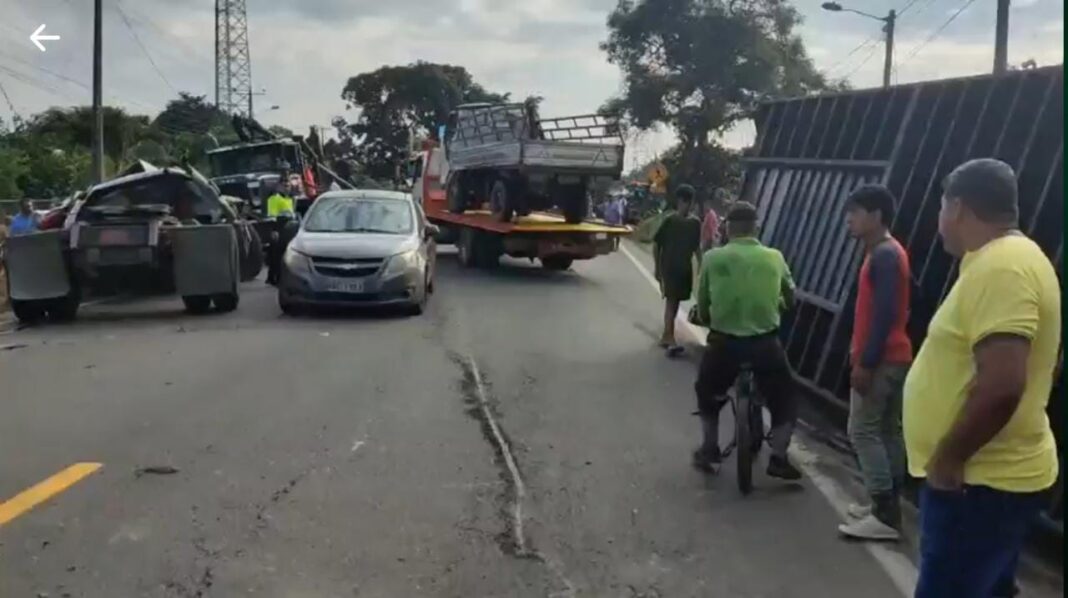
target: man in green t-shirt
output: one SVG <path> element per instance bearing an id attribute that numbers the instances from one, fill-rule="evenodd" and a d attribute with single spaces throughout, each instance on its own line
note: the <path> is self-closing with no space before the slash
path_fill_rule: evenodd
<path id="1" fill-rule="evenodd" d="M 787 452 L 796 418 L 793 375 L 784 350 L 778 338 L 781 312 L 793 302 L 794 284 L 787 264 L 779 251 L 762 245 L 757 238 L 757 211 L 748 202 L 736 202 L 726 216 L 729 241 L 726 245 L 707 252 L 702 261 L 696 299 L 696 320 L 711 329 L 695 386 L 703 433 L 703 444 L 693 454 L 693 466 L 708 472 L 717 472 L 721 459 L 718 437 L 719 414 L 743 364 L 748 364 L 772 414 L 771 449 L 767 475 L 787 480 L 798 480 L 802 474 L 788 461 Z"/>
<path id="2" fill-rule="evenodd" d="M 677 344 L 675 336 L 675 321 L 680 303 L 691 298 L 694 273 L 694 260 L 700 260 L 701 222 L 691 215 L 696 193 L 692 186 L 683 184 L 675 191 L 676 209 L 661 224 L 654 236 L 655 273 L 665 300 L 664 325 L 660 346 L 668 350 L 669 357 L 682 353 L 682 348 Z"/>

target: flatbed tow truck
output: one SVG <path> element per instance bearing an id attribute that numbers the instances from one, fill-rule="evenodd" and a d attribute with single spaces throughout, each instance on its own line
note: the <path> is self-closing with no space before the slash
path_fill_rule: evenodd
<path id="1" fill-rule="evenodd" d="M 465 267 L 491 268 L 497 265 L 502 255 L 539 261 L 544 268 L 550 270 L 567 270 L 575 260 L 585 260 L 611 253 L 618 249 L 621 238 L 630 234 L 631 228 L 624 226 L 616 226 L 593 220 L 569 224 L 562 215 L 549 212 L 535 212 L 503 222 L 487 209 L 469 210 L 461 214 L 449 211 L 441 178 L 446 168 L 444 150 L 428 140 L 409 162 L 413 198 L 422 208 L 429 222 L 440 228 L 439 243 L 456 245 L 459 262 Z"/>

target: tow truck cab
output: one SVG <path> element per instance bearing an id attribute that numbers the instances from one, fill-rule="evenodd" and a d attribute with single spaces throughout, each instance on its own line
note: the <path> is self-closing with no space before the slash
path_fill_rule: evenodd
<path id="1" fill-rule="evenodd" d="M 317 186 L 313 170 L 305 159 L 299 143 L 290 139 L 277 139 L 255 143 L 245 143 L 212 150 L 207 153 L 211 165 L 212 181 L 219 189 L 222 194 L 240 198 L 248 202 L 259 216 L 266 216 L 266 200 L 275 184 L 281 181 L 281 177 L 292 174 L 300 178 L 302 194 L 295 198 L 298 212 L 304 213 L 318 194 Z"/>

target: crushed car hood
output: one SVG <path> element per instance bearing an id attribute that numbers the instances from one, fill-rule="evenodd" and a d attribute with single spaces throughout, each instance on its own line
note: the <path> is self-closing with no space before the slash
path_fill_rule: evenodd
<path id="1" fill-rule="evenodd" d="M 356 259 L 361 258 L 381 258 L 416 249 L 419 245 L 412 235 L 402 235 L 367 233 L 322 233 L 301 231 L 290 244 L 295 250 L 306 255 L 321 257 L 346 258 Z"/>

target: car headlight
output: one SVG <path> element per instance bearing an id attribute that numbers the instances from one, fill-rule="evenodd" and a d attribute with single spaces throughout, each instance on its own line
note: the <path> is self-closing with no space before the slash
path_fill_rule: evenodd
<path id="1" fill-rule="evenodd" d="M 420 266 L 421 256 L 418 250 L 412 250 L 410 251 L 394 255 L 390 257 L 383 276 L 388 277 L 400 275 L 410 270 L 416 269 Z"/>
<path id="2" fill-rule="evenodd" d="M 297 251 L 290 246 L 285 252 L 283 258 L 284 265 L 289 272 L 296 274 L 310 274 L 312 270 L 311 261 L 309 257 Z"/>

